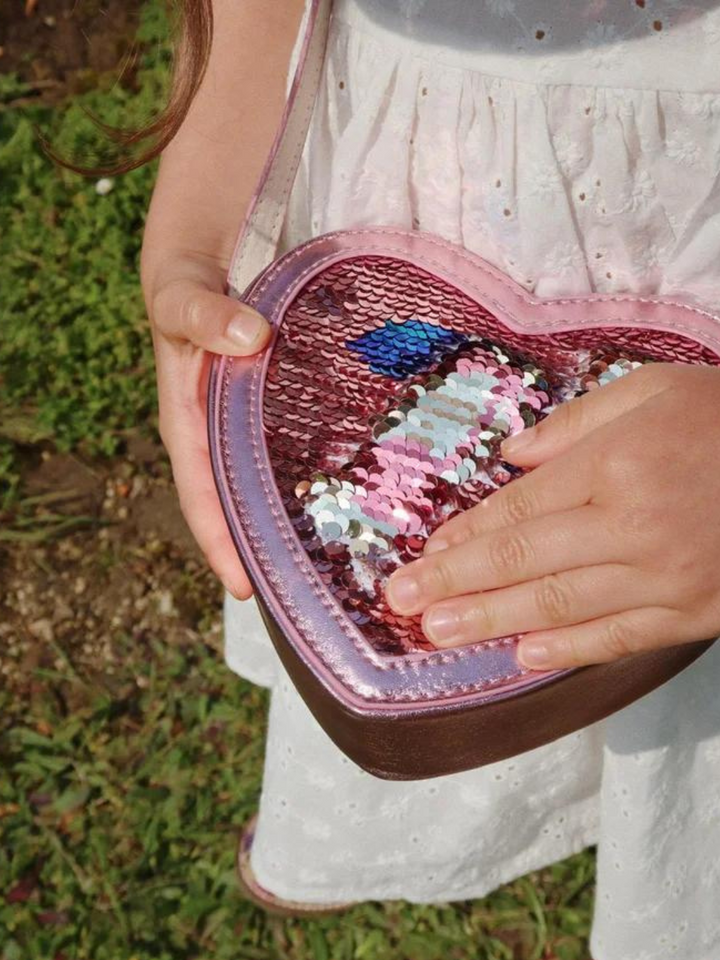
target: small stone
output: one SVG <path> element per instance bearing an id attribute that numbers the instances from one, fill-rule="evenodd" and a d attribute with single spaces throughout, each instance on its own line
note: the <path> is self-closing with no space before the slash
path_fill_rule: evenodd
<path id="1" fill-rule="evenodd" d="M 48 618 L 42 618 L 35 621 L 29 625 L 29 630 L 32 635 L 46 643 L 51 643 L 54 638 L 54 633 L 52 623 Z"/>
<path id="2" fill-rule="evenodd" d="M 158 611 L 160 615 L 169 617 L 178 615 L 174 603 L 172 593 L 168 590 L 159 593 L 157 598 L 158 600 Z"/>

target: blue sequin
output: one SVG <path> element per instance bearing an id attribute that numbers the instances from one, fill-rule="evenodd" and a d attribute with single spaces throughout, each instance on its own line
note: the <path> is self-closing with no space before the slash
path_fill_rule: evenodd
<path id="1" fill-rule="evenodd" d="M 372 372 L 400 380 L 428 369 L 448 353 L 469 340 L 463 334 L 415 319 L 410 319 L 402 323 L 389 320 L 381 327 L 363 334 L 360 338 L 346 342 L 347 348 L 361 355 Z"/>

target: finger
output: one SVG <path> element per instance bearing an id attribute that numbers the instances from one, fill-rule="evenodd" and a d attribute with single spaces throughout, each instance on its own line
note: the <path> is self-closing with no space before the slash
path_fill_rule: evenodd
<path id="1" fill-rule="evenodd" d="M 466 596 L 432 605 L 423 616 L 423 629 L 428 639 L 439 647 L 453 647 L 534 630 L 549 629 L 583 622 L 643 605 L 657 598 L 657 587 L 639 572 L 631 570 L 624 564 L 607 564 L 571 570 L 507 588 Z"/>
<path id="2" fill-rule="evenodd" d="M 477 539 L 422 558 L 396 571 L 390 579 L 387 591 L 388 602 L 396 613 L 404 615 L 420 614 L 432 604 L 447 598 L 508 586 L 577 567 L 625 560 L 617 541 L 608 533 L 604 510 L 597 506 L 589 505 L 561 514 L 555 514 L 502 530 L 493 531 Z"/>
<path id="3" fill-rule="evenodd" d="M 597 428 L 622 416 L 656 394 L 663 391 L 667 385 L 660 369 L 666 365 L 645 365 L 603 387 L 598 387 L 579 397 L 563 403 L 547 417 L 533 427 L 525 429 L 504 441 L 501 448 L 502 454 L 509 462 L 519 466 L 530 466 L 537 465 L 566 451 Z"/>
<path id="4" fill-rule="evenodd" d="M 233 596 L 244 601 L 252 595 L 252 587 L 244 570 L 229 532 L 212 477 L 210 459 L 207 451 L 197 451 L 194 455 L 194 462 L 179 460 L 174 463 L 173 472 L 182 510 L 191 531 L 214 573 Z"/>
<path id="5" fill-rule="evenodd" d="M 562 669 L 614 661 L 630 655 L 702 639 L 687 627 L 680 612 L 669 608 L 654 606 L 630 610 L 597 619 L 584 624 L 526 635 L 519 643 L 517 655 L 522 665 L 535 670 Z"/>
<path id="6" fill-rule="evenodd" d="M 592 495 L 593 463 L 585 452 L 572 450 L 560 460 L 554 460 L 540 466 L 531 472 L 507 484 L 493 493 L 476 506 L 447 521 L 429 538 L 424 551 L 427 555 L 470 540 L 494 530 L 517 525 L 539 517 L 574 509 L 587 503 Z"/>
<path id="7" fill-rule="evenodd" d="M 212 353 L 232 356 L 251 355 L 261 350 L 267 343 L 271 335 L 271 328 L 265 319 L 256 311 L 250 307 L 221 294 L 208 289 L 196 281 L 188 279 L 181 279 L 166 284 L 153 299 L 152 317 L 155 328 L 168 339 L 188 342 Z"/>
<path id="8" fill-rule="evenodd" d="M 161 381 L 161 406 L 172 411 L 169 421 L 164 422 L 163 440 L 169 455 L 182 511 L 191 531 L 210 566 L 229 592 L 238 599 L 246 599 L 252 595 L 252 588 L 240 561 L 224 516 L 214 481 L 208 445 L 203 396 L 198 397 L 199 402 L 188 403 L 174 396 L 173 386 Z M 209 354 L 197 353 L 184 372 L 189 379 L 205 384 L 207 378 L 194 367 L 198 364 L 207 366 Z"/>

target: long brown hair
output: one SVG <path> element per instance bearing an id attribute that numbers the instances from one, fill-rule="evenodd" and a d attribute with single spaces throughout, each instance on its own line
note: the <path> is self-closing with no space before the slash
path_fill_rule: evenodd
<path id="1" fill-rule="evenodd" d="M 176 135 L 187 114 L 207 68 L 212 43 L 213 29 L 212 0 L 170 0 L 174 9 L 174 62 L 170 95 L 164 108 L 146 124 L 138 129 L 116 128 L 103 123 L 100 118 L 93 118 L 102 131 L 115 145 L 112 160 L 106 164 L 84 164 L 58 155 L 46 139 L 41 138 L 46 152 L 59 163 L 82 174 L 93 176 L 119 174 L 138 168 L 159 155 Z"/>

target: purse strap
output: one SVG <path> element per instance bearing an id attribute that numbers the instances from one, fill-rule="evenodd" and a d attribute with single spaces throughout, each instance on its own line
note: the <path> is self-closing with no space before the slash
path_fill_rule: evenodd
<path id="1" fill-rule="evenodd" d="M 299 163 L 307 137 L 323 67 L 333 0 L 310 0 L 304 19 L 305 32 L 293 81 L 278 132 L 254 196 L 251 202 L 235 248 L 227 278 L 228 293 L 240 299 L 260 272 L 266 268 L 275 257 Z"/>

